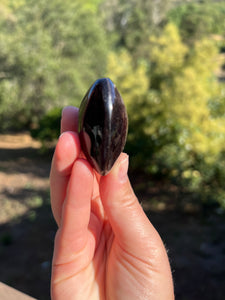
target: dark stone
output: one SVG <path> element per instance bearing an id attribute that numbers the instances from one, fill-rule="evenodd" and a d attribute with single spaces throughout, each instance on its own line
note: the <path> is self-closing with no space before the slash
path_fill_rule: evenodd
<path id="1" fill-rule="evenodd" d="M 128 121 L 126 110 L 121 96 L 112 81 L 108 78 L 102 78 L 104 79 L 99 79 L 93 84 L 84 97 L 80 106 L 79 117 L 79 132 L 81 144 L 81 147 L 87 159 L 99 174 L 106 175 L 110 170 L 120 154 L 123 150 L 126 141 Z"/>

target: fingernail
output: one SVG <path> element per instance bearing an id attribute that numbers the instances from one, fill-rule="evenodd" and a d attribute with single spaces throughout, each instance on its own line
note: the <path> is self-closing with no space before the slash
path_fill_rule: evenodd
<path id="1" fill-rule="evenodd" d="M 128 155 L 126 154 L 124 154 L 124 158 L 121 161 L 119 165 L 118 178 L 121 183 L 124 183 L 127 179 L 128 165 L 129 167 Z"/>
<path id="2" fill-rule="evenodd" d="M 62 132 L 59 137 L 59 139 L 66 133 L 64 132 Z"/>
<path id="3" fill-rule="evenodd" d="M 63 135 L 64 137 L 64 134 L 68 134 L 66 135 L 70 134 L 74 135 L 74 132 L 72 131 L 65 131 L 61 133 L 59 137 L 60 139 Z"/>

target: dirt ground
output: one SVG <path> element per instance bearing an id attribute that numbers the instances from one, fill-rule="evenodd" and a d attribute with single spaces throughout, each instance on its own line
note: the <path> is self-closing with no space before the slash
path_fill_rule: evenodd
<path id="1" fill-rule="evenodd" d="M 0 135 L 0 275 L 0 281 L 9 285 L 40 300 L 50 299 L 49 291 L 52 253 L 56 227 L 51 213 L 49 191 L 49 173 L 52 153 L 44 156 L 40 154 L 40 146 L 38 142 L 32 140 L 28 134 L 18 134 Z M 225 289 L 225 216 L 220 212 L 206 215 L 193 209 L 184 212 L 167 204 L 179 201 L 176 190 L 168 192 L 151 184 L 144 183 L 140 176 L 132 180 L 136 192 L 149 218 L 160 234 L 168 250 L 174 277 L 176 299 L 187 300 L 220 300 L 224 299 Z"/>

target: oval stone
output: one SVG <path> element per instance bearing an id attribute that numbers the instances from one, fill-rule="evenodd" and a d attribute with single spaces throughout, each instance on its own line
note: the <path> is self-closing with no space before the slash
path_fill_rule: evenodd
<path id="1" fill-rule="evenodd" d="M 81 147 L 88 161 L 97 172 L 102 175 L 106 175 L 110 170 L 120 154 L 123 150 L 126 142 L 128 123 L 128 119 L 126 109 L 121 96 L 113 82 L 108 78 L 102 78 L 94 82 L 94 83 L 87 92 L 81 103 L 79 113 L 79 132 Z"/>

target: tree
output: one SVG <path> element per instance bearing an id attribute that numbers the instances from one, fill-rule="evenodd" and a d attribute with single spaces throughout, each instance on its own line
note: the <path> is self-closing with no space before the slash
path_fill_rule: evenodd
<path id="1" fill-rule="evenodd" d="M 136 61 L 140 58 L 146 58 L 148 54 L 149 44 L 149 36 L 162 22 L 170 5 L 170 0 L 133 0 L 129 1 L 123 0 L 105 0 L 101 6 L 106 28 L 112 39 L 112 44 L 117 48 L 125 47 L 132 55 Z"/>
<path id="2" fill-rule="evenodd" d="M 0 128 L 9 126 L 12 119 L 15 126 L 33 123 L 40 119 L 45 112 L 56 106 L 63 106 L 67 104 L 79 104 L 86 90 L 95 79 L 102 76 L 106 67 L 106 61 L 107 45 L 104 31 L 100 21 L 96 19 L 96 13 L 93 7 L 88 6 L 86 1 L 83 6 L 80 0 L 64 2 L 57 0 L 47 2 L 43 0 L 38 1 L 30 0 L 16 6 L 11 6 L 9 15 L 1 16 L 0 25 L 1 29 L 0 38 L 0 51 L 1 71 L 0 94 L 1 104 L 0 109 L 1 121 Z"/>
<path id="3" fill-rule="evenodd" d="M 190 43 L 208 36 L 210 34 L 224 34 L 225 26 L 224 16 L 225 12 L 225 5 L 224 1 L 219 2 L 213 1 L 203 1 L 195 3 L 184 3 L 183 2 L 179 5 L 175 6 L 168 14 L 169 21 L 174 23 L 179 28 L 182 38 L 185 42 Z"/>

